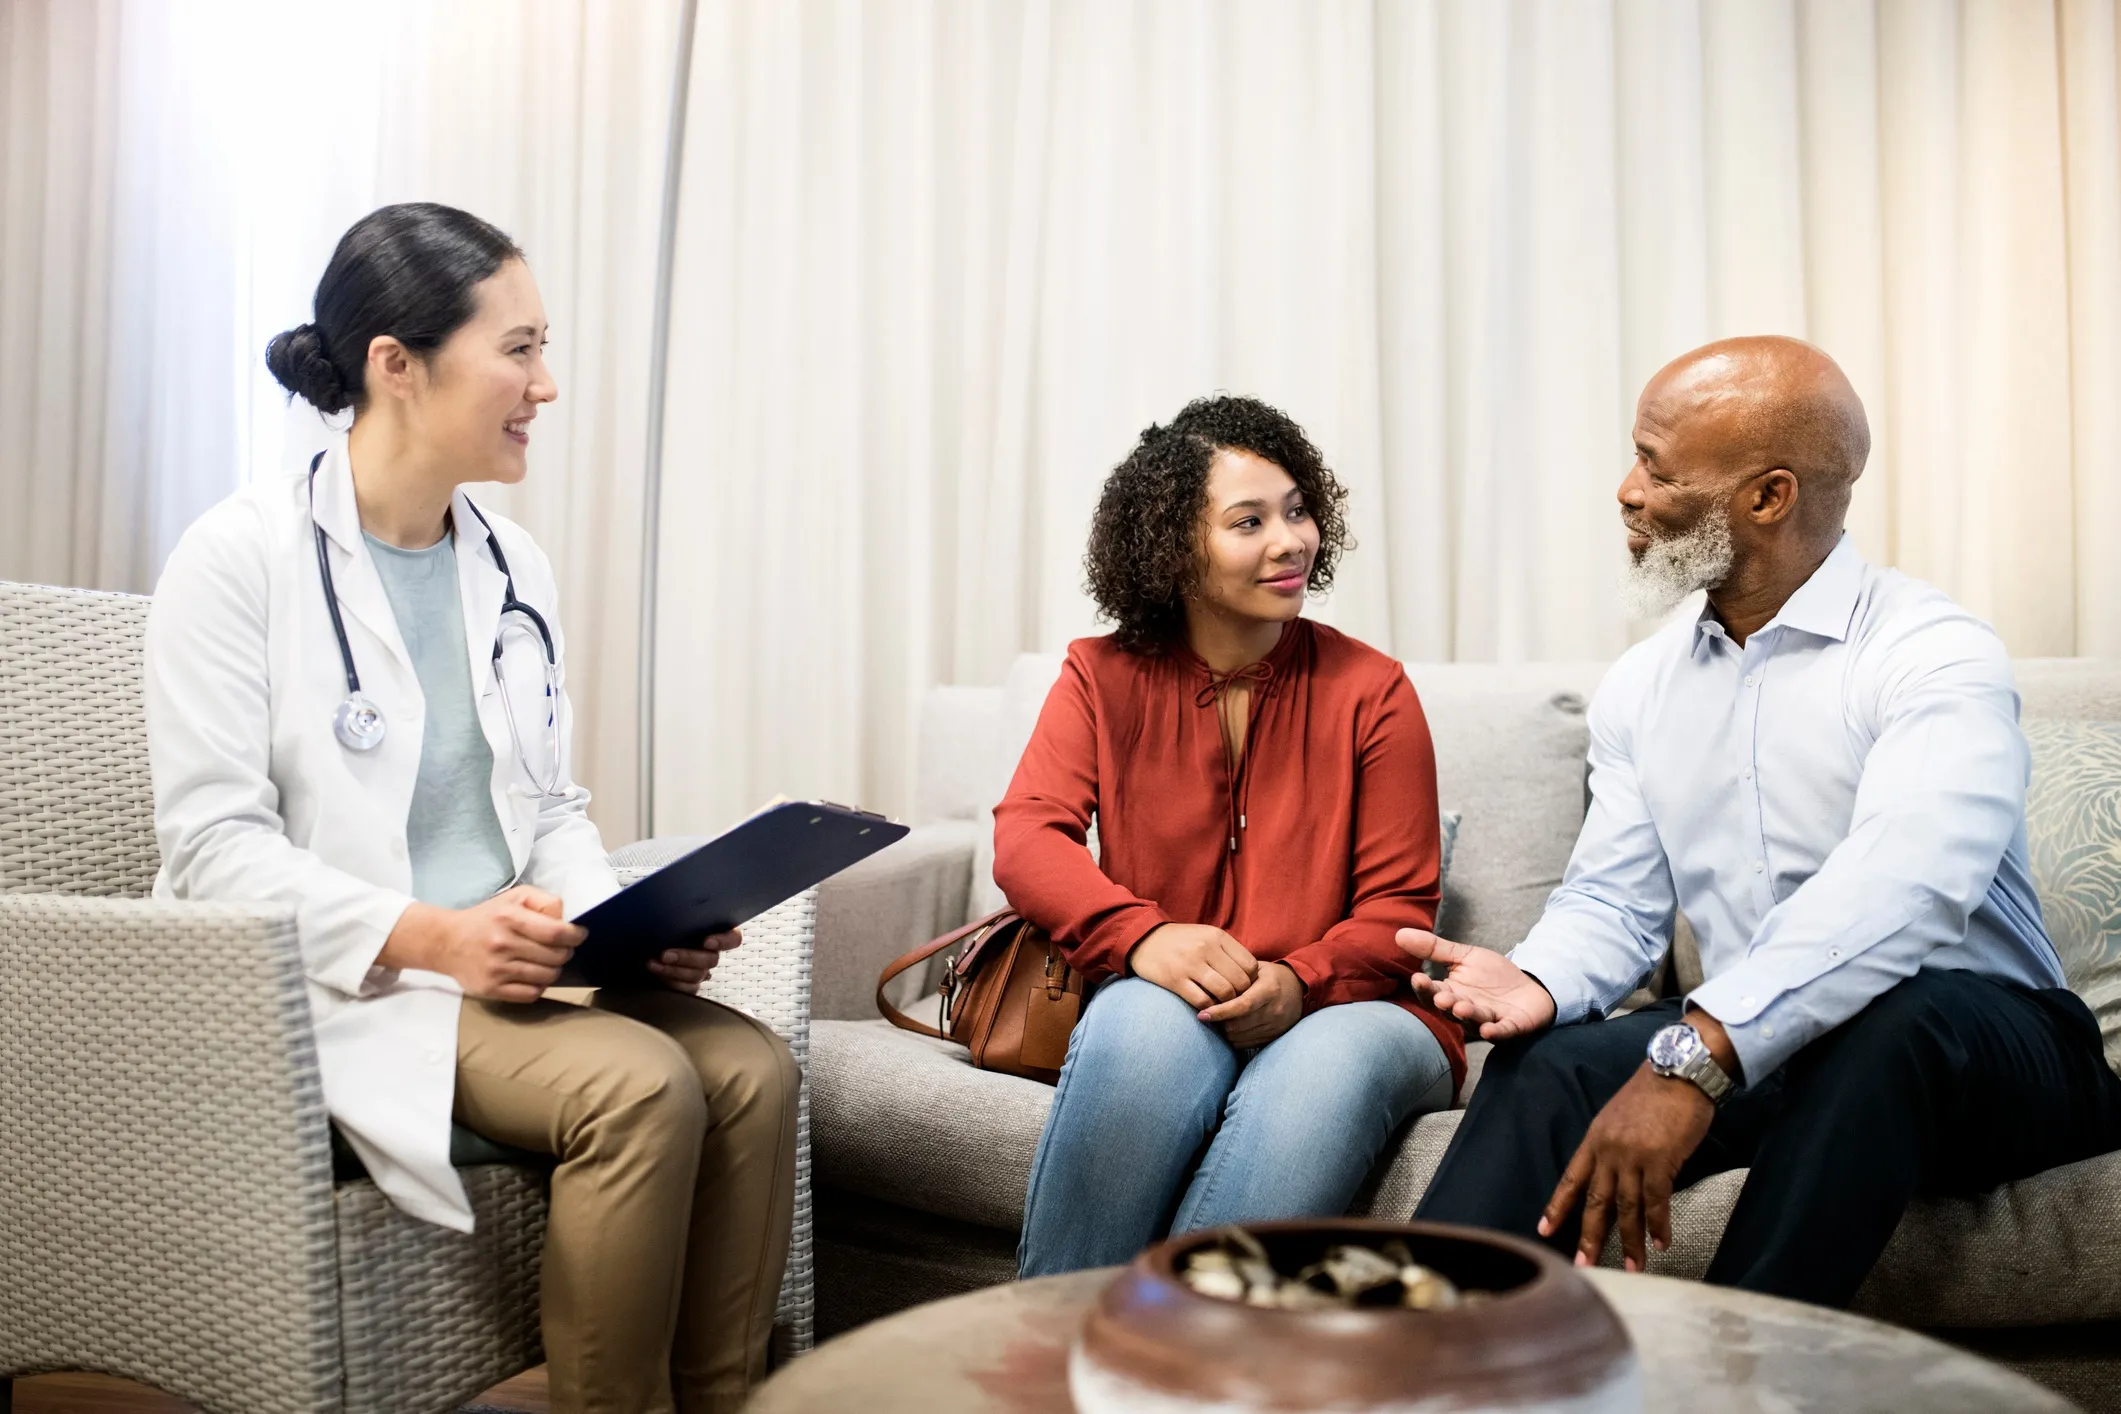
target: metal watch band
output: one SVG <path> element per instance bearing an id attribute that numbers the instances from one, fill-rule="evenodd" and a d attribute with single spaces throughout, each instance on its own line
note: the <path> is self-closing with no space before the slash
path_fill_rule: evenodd
<path id="1" fill-rule="evenodd" d="M 1734 1088 L 1731 1078 L 1715 1061 L 1712 1054 L 1704 1046 L 1677 1069 L 1677 1075 L 1696 1085 L 1715 1104 L 1720 1106 L 1728 1099 Z"/>

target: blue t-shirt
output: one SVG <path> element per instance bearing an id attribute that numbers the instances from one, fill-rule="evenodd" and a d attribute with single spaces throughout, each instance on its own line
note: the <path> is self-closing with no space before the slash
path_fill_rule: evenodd
<path id="1" fill-rule="evenodd" d="M 473 906 L 512 885 L 515 875 L 512 858 L 491 798 L 493 756 L 478 719 L 472 686 L 453 538 L 447 534 L 435 545 L 418 551 L 395 547 L 363 532 L 427 702 L 420 761 L 406 828 L 414 897 L 433 906 L 455 909 Z"/>

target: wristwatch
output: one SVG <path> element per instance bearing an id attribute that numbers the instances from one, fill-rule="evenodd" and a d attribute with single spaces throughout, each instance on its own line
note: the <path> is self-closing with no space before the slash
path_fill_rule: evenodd
<path id="1" fill-rule="evenodd" d="M 1736 1088 L 1732 1079 L 1717 1063 L 1696 1028 L 1689 1023 L 1681 1022 L 1660 1029 L 1649 1040 L 1647 1054 L 1652 1069 L 1661 1076 L 1684 1079 L 1695 1085 L 1720 1108 Z"/>

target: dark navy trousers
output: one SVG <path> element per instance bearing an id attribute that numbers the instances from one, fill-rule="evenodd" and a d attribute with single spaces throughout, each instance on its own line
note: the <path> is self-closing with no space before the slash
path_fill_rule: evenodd
<path id="1" fill-rule="evenodd" d="M 2083 1002 L 2067 990 L 2031 991 L 1953 970 L 1925 970 L 1889 990 L 1847 1023 L 1803 1049 L 1777 1072 L 1739 1092 L 1718 1111 L 1707 1137 L 1679 1174 L 1679 1187 L 1733 1167 L 1751 1169 L 1706 1278 L 1712 1282 L 1837 1307 L 1849 1304 L 1916 1193 L 1977 1193 L 2017 1178 L 2121 1147 L 2121 1082 L 2105 1063 L 2097 1023 Z M 1643 1063 L 1649 1036 L 1680 1017 L 1683 1003 L 1671 999 L 1619 1018 L 1568 1025 L 1497 1045 L 1489 1057 L 1464 1118 L 1415 1216 L 1535 1236 L 1537 1220 L 1595 1115 Z M 1550 1241 L 1568 1255 L 1581 1235 L 1575 1215 Z"/>

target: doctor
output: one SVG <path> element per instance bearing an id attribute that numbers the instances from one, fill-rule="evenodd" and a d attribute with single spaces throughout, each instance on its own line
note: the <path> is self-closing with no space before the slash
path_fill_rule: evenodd
<path id="1" fill-rule="evenodd" d="M 522 481 L 532 420 L 558 393 L 542 354 L 547 320 L 523 255 L 499 229 L 452 207 L 413 203 L 378 209 L 345 233 L 315 293 L 315 320 L 272 339 L 266 361 L 277 380 L 327 415 L 351 408 L 352 427 L 300 473 L 235 494 L 188 529 L 158 585 L 145 645 L 148 724 L 165 899 L 272 901 L 294 908 L 328 1107 L 338 1128 L 397 1206 L 432 1223 L 468 1232 L 474 1216 L 448 1154 L 452 1119 L 492 1140 L 556 1156 L 541 1294 L 553 1408 L 566 1411 L 734 1410 L 760 1377 L 791 1232 L 798 1074 L 785 1045 L 764 1026 L 695 994 L 733 933 L 661 958 L 656 987 L 601 992 L 588 1008 L 541 998 L 584 933 L 565 920 L 617 889 L 569 764 L 570 718 L 556 589 L 546 556 L 522 529 L 465 496 L 461 483 Z"/>

